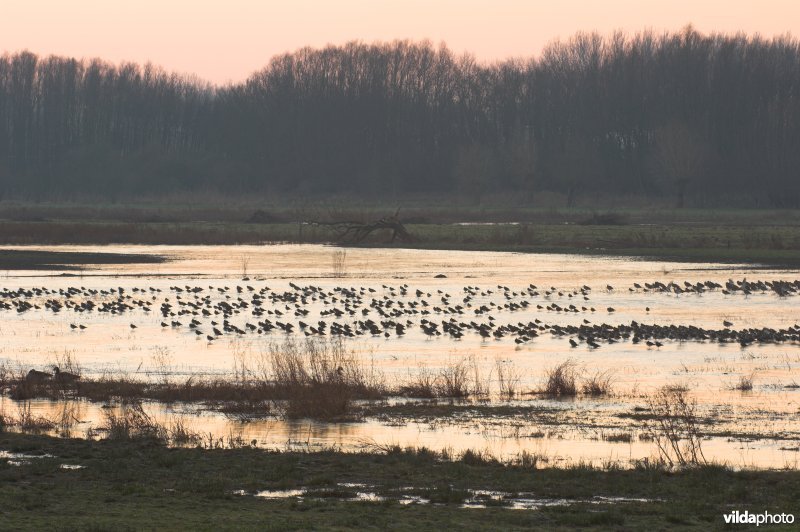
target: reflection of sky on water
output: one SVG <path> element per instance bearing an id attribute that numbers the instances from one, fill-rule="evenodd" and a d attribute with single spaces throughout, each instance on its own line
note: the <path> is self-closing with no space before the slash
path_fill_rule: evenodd
<path id="1" fill-rule="evenodd" d="M 289 282 L 322 287 L 373 287 L 375 299 L 416 300 L 415 290 L 422 290 L 433 307 L 444 292 L 453 304 L 463 304 L 465 285 L 495 292 L 472 299 L 473 308 L 491 302 L 501 305 L 507 302 L 498 284 L 516 291 L 535 284 L 541 295 L 526 298 L 532 304 L 522 311 L 491 310 L 497 324 L 526 323 L 535 319 L 552 324 L 610 323 L 682 324 L 721 329 L 723 320 L 733 321 L 735 327 L 789 327 L 799 320 L 797 297 L 780 298 L 771 293 L 727 296 L 719 292 L 680 295 L 631 291 L 632 283 L 702 281 L 797 279 L 798 271 L 756 270 L 746 267 L 558 255 L 382 249 L 346 249 L 344 278 L 332 277 L 334 248 L 316 245 L 268 245 L 264 246 L 72 246 L 37 248 L 126 253 L 157 253 L 175 259 L 167 263 L 100 266 L 76 276 L 60 276 L 58 272 L 9 272 L 0 281 L 0 288 L 43 287 L 54 289 L 70 287 L 148 289 L 141 297 L 157 297 L 150 316 L 139 309 L 120 315 L 32 310 L 22 313 L 3 311 L 0 315 L 0 363 L 23 369 L 55 363 L 67 353 L 80 363 L 85 375 L 123 374 L 138 378 L 161 378 L 157 371 L 166 369 L 175 381 L 194 375 L 227 375 L 233 372 L 235 354 L 255 372 L 270 342 L 282 342 L 284 334 L 228 336 L 210 344 L 187 329 L 162 328 L 158 306 L 165 296 L 176 300 L 170 286 L 199 286 L 218 300 L 223 297 L 215 289 L 227 286 L 235 300 L 237 286 L 289 291 Z M 415 326 L 402 339 L 377 336 L 348 340 L 346 344 L 383 375 L 390 384 L 410 379 L 422 366 L 434 370 L 467 356 L 474 357 L 483 378 L 496 384 L 496 360 L 509 361 L 520 373 L 522 391 L 540 386 L 545 370 L 571 356 L 586 375 L 599 371 L 612 371 L 618 399 L 602 402 L 580 400 L 565 406 L 566 416 L 577 420 L 591 416 L 594 425 L 611 426 L 611 430 L 630 430 L 612 414 L 643 404 L 642 395 L 664 384 L 687 384 L 703 409 L 718 416 L 736 432 L 764 432 L 797 438 L 800 431 L 798 418 L 800 390 L 785 387 L 800 382 L 798 346 L 790 344 L 753 346 L 691 342 L 666 342 L 660 350 L 623 342 L 591 350 L 584 345 L 571 349 L 566 338 L 555 338 L 546 333 L 526 345 L 518 346 L 510 339 L 484 341 L 472 331 L 458 341 L 440 337 L 429 339 Z M 431 424 L 412 422 L 392 426 L 375 421 L 329 425 L 305 422 L 261 421 L 240 425 L 214 413 L 187 417 L 199 432 L 221 434 L 242 430 L 245 440 L 256 439 L 263 445 L 322 446 L 341 445 L 351 449 L 367 443 L 483 449 L 507 456 L 539 446 L 555 458 L 606 460 L 645 457 L 653 451 L 651 442 L 611 443 L 602 440 L 597 429 L 545 430 L 558 436 L 541 438 L 517 437 L 506 420 L 473 420 L 472 424 Z M 719 438 L 706 445 L 735 464 L 752 462 L 780 466 L 798 454 L 778 447 L 796 448 L 796 444 L 729 441 Z M 746 395 L 731 389 L 741 375 L 755 375 L 753 392 Z M 563 313 L 544 309 L 551 304 L 594 307 L 596 312 Z M 82 417 L 95 423 L 101 417 L 97 405 L 84 405 Z M 307 322 L 315 323 L 326 306 L 311 302 Z M 592 288 L 588 301 L 568 294 L 585 284 Z M 392 296 L 390 288 L 407 284 L 408 297 Z M 239 327 L 256 319 L 247 314 L 230 318 Z M 460 321 L 487 320 L 467 309 Z M 525 430 L 536 432 L 535 420 L 521 420 Z M 424 317 L 440 321 L 452 315 L 434 314 Z M 81 332 L 70 329 L 71 322 L 88 327 Z M 245 263 L 250 281 L 240 280 Z M 543 294 L 551 287 L 558 289 L 550 297 Z M 283 321 L 300 321 L 287 313 Z M 421 316 L 407 316 L 417 325 Z M 284 308 L 267 302 L 265 308 Z"/>

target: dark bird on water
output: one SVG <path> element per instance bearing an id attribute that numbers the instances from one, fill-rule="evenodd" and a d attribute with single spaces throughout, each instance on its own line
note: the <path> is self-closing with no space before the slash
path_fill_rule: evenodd
<path id="1" fill-rule="evenodd" d="M 68 372 L 62 372 L 58 366 L 54 366 L 54 379 L 59 382 L 65 384 L 75 383 L 74 382 L 80 379 L 80 376 L 76 374 Z"/>
<path id="2" fill-rule="evenodd" d="M 25 381 L 31 383 L 41 383 L 49 380 L 53 377 L 50 373 L 39 371 L 35 369 L 32 369 L 27 373 Z"/>

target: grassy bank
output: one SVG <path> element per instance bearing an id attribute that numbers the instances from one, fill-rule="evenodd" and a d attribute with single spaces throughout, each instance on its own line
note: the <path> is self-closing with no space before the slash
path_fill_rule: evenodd
<path id="1" fill-rule="evenodd" d="M 357 245 L 370 246 L 397 246 L 427 249 L 572 253 L 654 257 L 683 260 L 745 262 L 797 266 L 800 262 L 800 211 L 761 210 L 629 209 L 601 212 L 584 209 L 546 209 L 418 206 L 401 209 L 400 217 L 414 240 L 402 243 L 390 243 L 390 234 L 378 231 Z M 396 212 L 391 208 L 352 206 L 336 209 L 259 208 L 252 204 L 211 206 L 120 205 L 115 207 L 48 204 L 24 205 L 0 203 L 0 245 L 91 244 L 249 244 L 269 242 L 340 243 L 331 227 L 300 223 L 307 220 L 326 221 L 346 220 L 371 221 Z M 14 261 L 0 256 L 13 269 Z"/>
<path id="2" fill-rule="evenodd" d="M 519 225 L 473 225 L 407 224 L 407 229 L 415 240 L 404 243 L 388 243 L 389 235 L 378 234 L 359 244 L 363 246 L 490 251 L 543 252 L 655 257 L 680 260 L 763 263 L 795 266 L 800 264 L 800 228 L 793 226 L 628 225 L 563 225 L 530 223 Z M 173 244 L 177 245 L 254 244 L 268 242 L 318 243 L 336 243 L 336 235 L 325 227 L 305 226 L 296 223 L 252 224 L 196 222 L 169 223 L 81 222 L 0 222 L 0 244 L 11 245 L 101 244 Z M 1 257 L 6 269 L 14 269 L 23 263 L 10 258 L 4 250 Z M 74 262 L 86 264 L 80 256 Z"/>
<path id="3" fill-rule="evenodd" d="M 463 529 L 562 529 L 590 525 L 608 529 L 658 529 L 677 526 L 696 529 L 723 528 L 723 514 L 735 509 L 756 512 L 796 512 L 800 473 L 771 471 L 735 472 L 715 466 L 672 473 L 645 467 L 629 471 L 599 470 L 583 467 L 562 470 L 503 465 L 469 454 L 456 461 L 443 461 L 429 452 L 388 449 L 384 453 L 350 454 L 331 452 L 303 453 L 270 453 L 246 447 L 231 449 L 168 449 L 148 441 L 100 442 L 5 433 L 0 435 L 0 450 L 40 457 L 20 458 L 21 466 L 0 457 L 0 509 L 4 526 L 10 529 L 283 529 L 382 529 L 429 530 L 457 527 Z M 484 508 L 461 508 L 462 504 L 474 497 L 475 490 L 493 490 L 553 500 L 564 499 L 574 502 L 531 510 L 512 510 L 488 498 Z M 305 489 L 304 498 L 266 499 L 252 495 L 260 490 Z M 431 504 L 400 504 L 401 495 L 414 495 L 430 500 Z M 358 492 L 370 492 L 385 500 L 353 502 Z M 596 497 L 622 497 L 648 500 L 617 502 Z M 61 464 L 85 466 L 80 469 L 63 469 Z"/>

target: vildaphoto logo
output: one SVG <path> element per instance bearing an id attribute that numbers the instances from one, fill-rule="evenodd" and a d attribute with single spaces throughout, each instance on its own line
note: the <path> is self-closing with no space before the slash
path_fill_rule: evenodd
<path id="1" fill-rule="evenodd" d="M 794 515 L 785 513 L 776 514 L 772 514 L 768 512 L 756 513 L 752 513 L 748 511 L 743 512 L 736 510 L 722 516 L 726 524 L 754 524 L 757 526 L 771 524 L 790 524 L 794 523 L 795 519 Z"/>

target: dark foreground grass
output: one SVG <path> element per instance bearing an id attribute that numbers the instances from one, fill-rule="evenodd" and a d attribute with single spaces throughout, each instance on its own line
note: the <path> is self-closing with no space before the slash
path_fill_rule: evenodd
<path id="1" fill-rule="evenodd" d="M 722 514 L 735 510 L 799 513 L 800 472 L 735 472 L 716 466 L 670 474 L 652 467 L 629 471 L 601 471 L 583 467 L 565 470 L 528 468 L 472 459 L 452 462 L 437 460 L 433 453 L 393 451 L 387 454 L 297 453 L 272 453 L 250 448 L 228 449 L 169 449 L 147 441 L 101 442 L 6 433 L 0 435 L 0 450 L 33 454 L 48 454 L 54 457 L 32 458 L 17 467 L 0 458 L 0 522 L 5 530 L 119 530 L 160 529 L 228 530 L 357 529 L 441 530 L 446 529 L 570 529 L 576 526 L 591 526 L 603 529 L 664 529 L 678 527 L 703 530 L 724 528 Z M 595 496 L 648 498 L 652 502 L 586 503 L 535 510 L 515 510 L 499 507 L 469 509 L 460 507 L 468 491 L 477 489 L 530 492 L 538 497 L 588 500 Z M 395 500 L 377 503 L 345 501 L 357 490 L 381 494 L 418 493 L 438 504 L 404 506 Z M 316 497 L 271 500 L 234 494 L 235 490 L 255 491 L 300 488 L 314 489 Z M 62 469 L 60 464 L 83 465 L 84 469 Z M 370 488 L 349 488 L 342 483 L 361 483 Z"/>

